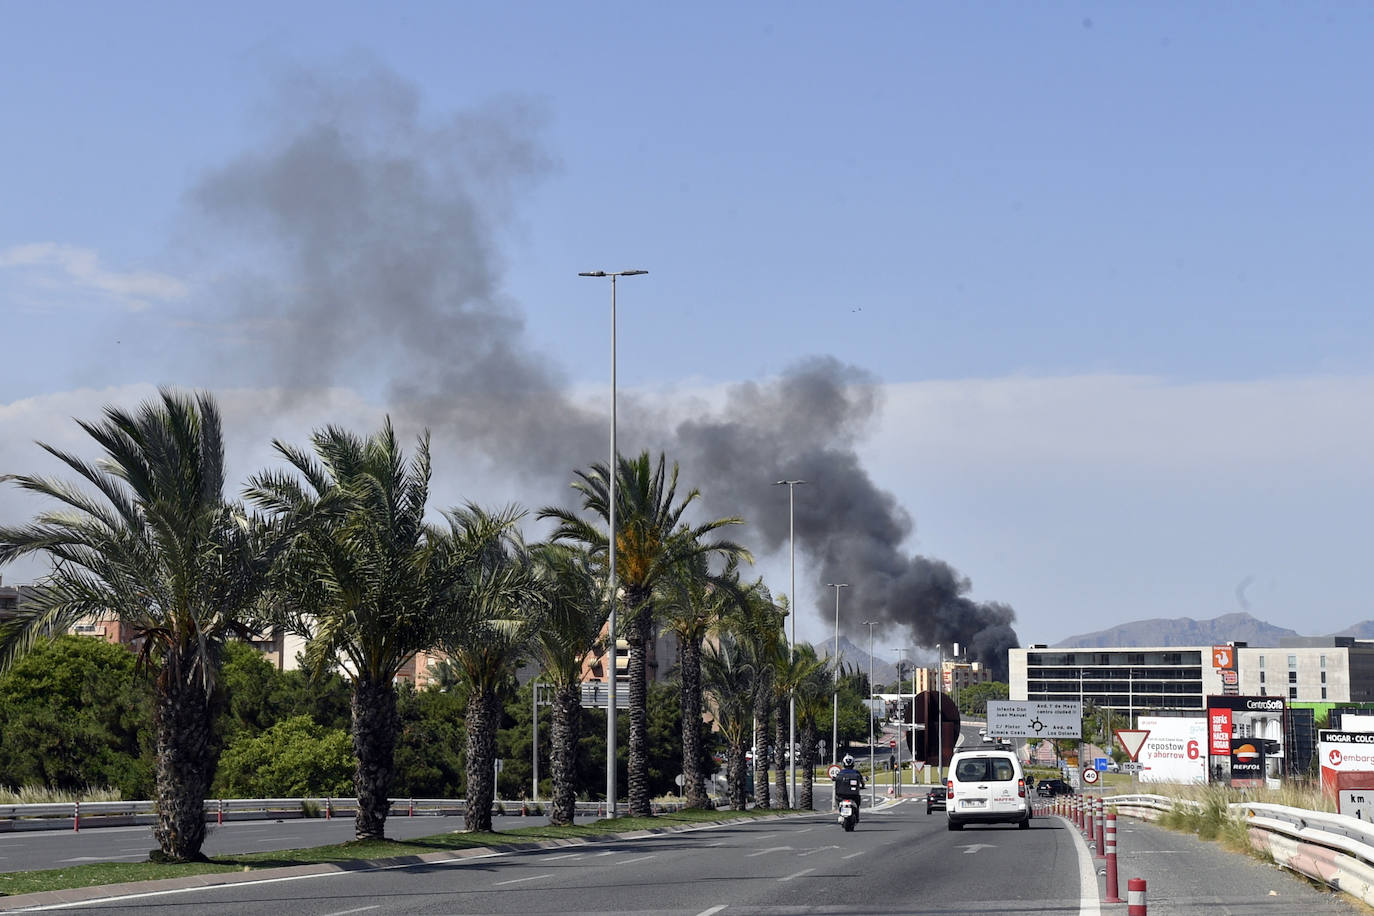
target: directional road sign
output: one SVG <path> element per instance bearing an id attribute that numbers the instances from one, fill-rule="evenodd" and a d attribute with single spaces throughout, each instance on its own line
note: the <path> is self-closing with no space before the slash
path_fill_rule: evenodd
<path id="1" fill-rule="evenodd" d="M 987 735 L 996 738 L 1081 738 L 1082 714 L 1082 704 L 1078 701 L 987 701 Z"/>

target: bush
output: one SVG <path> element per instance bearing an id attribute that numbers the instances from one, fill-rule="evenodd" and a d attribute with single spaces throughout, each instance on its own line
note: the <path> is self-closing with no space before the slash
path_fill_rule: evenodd
<path id="1" fill-rule="evenodd" d="M 323 796 L 346 797 L 352 793 L 355 762 L 349 736 L 342 730 L 324 728 L 315 724 L 309 716 L 297 715 L 278 723 L 256 737 L 242 737 L 233 741 L 221 755 L 213 791 L 217 796 L 238 798 Z"/>

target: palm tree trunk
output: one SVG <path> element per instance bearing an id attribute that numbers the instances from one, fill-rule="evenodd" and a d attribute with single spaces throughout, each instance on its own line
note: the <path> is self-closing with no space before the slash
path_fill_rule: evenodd
<path id="1" fill-rule="evenodd" d="M 466 801 L 464 815 L 466 831 L 492 831 L 492 807 L 495 795 L 495 775 L 494 771 L 497 729 L 501 707 L 499 694 L 493 686 L 473 686 L 468 701 L 466 720 Z"/>
<path id="2" fill-rule="evenodd" d="M 180 683 L 173 675 L 159 677 L 155 719 L 157 749 L 155 779 L 157 802 L 157 820 L 154 832 L 161 853 L 167 860 L 180 862 L 202 860 L 201 848 L 205 838 L 204 798 L 208 793 L 212 768 L 210 752 L 211 718 L 204 689 L 197 684 Z"/>
<path id="3" fill-rule="evenodd" d="M 647 653 L 651 623 L 647 599 L 631 602 L 627 589 L 627 603 L 632 609 L 632 619 L 629 629 L 629 655 L 628 672 L 629 682 L 628 801 L 629 815 L 633 817 L 649 817 L 653 814 L 649 795 L 648 776 L 647 668 Z"/>
<path id="4" fill-rule="evenodd" d="M 550 809 L 550 824 L 558 826 L 572 825 L 574 821 L 576 800 L 575 785 L 575 753 L 581 713 L 581 698 L 580 685 L 575 684 L 556 688 L 552 710 L 551 770 L 553 788 Z"/>
<path id="5" fill-rule="evenodd" d="M 708 809 L 712 807 L 704 782 L 701 766 L 702 724 L 701 647 L 700 638 L 689 638 L 679 644 L 680 697 L 682 744 L 682 766 L 685 804 L 689 808 Z"/>
<path id="6" fill-rule="evenodd" d="M 777 791 L 773 801 L 773 808 L 782 809 L 789 807 L 787 776 L 787 746 L 788 738 L 782 700 L 775 698 L 773 713 L 773 721 L 775 738 L 774 749 L 775 778 Z"/>
<path id="7" fill-rule="evenodd" d="M 351 703 L 352 741 L 356 762 L 354 782 L 358 805 L 355 821 L 355 834 L 357 839 L 383 839 L 390 807 L 389 794 L 394 772 L 394 751 L 398 729 L 398 718 L 395 689 L 390 680 L 376 681 L 360 678 L 354 685 Z"/>
<path id="8" fill-rule="evenodd" d="M 772 690 L 770 681 L 765 677 L 758 686 L 754 706 L 754 770 L 755 806 L 761 808 L 770 808 L 769 758 L 768 753 L 771 716 L 770 702 Z"/>
<path id="9" fill-rule="evenodd" d="M 813 788 L 815 761 L 815 751 L 817 743 L 816 727 L 814 721 L 808 720 L 804 725 L 800 739 L 801 749 L 799 766 L 802 767 L 802 778 L 799 791 L 800 797 L 800 808 L 804 810 L 814 810 Z"/>
<path id="10" fill-rule="evenodd" d="M 747 809 L 745 758 L 745 743 L 742 737 L 731 744 L 727 776 L 729 786 L 730 804 L 733 810 L 742 811 Z"/>

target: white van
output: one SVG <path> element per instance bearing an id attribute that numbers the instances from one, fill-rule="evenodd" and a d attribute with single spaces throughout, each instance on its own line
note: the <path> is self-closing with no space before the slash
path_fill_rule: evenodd
<path id="1" fill-rule="evenodd" d="M 950 764 L 946 786 L 947 825 L 949 830 L 960 830 L 967 823 L 1009 822 L 1025 830 L 1029 825 L 1032 808 L 1021 763 L 1014 752 L 993 748 L 959 750 L 954 754 Z"/>

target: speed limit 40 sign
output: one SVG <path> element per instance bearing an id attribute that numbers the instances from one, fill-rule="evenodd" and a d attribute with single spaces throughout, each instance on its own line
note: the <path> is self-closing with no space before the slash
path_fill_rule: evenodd
<path id="1" fill-rule="evenodd" d="M 1099 778 L 1099 774 L 1097 769 L 1093 767 L 1087 767 L 1082 770 L 1082 779 L 1085 784 L 1090 785 L 1096 784 Z"/>

